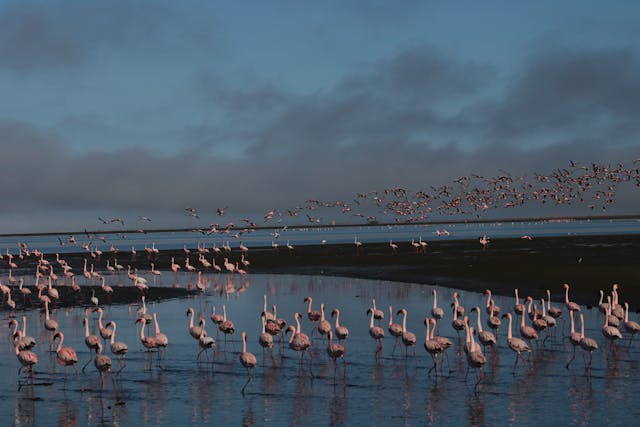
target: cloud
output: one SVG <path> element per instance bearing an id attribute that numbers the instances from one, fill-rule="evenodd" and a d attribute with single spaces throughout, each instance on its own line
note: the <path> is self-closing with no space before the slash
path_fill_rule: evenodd
<path id="1" fill-rule="evenodd" d="M 171 53 L 177 54 L 192 47 L 209 46 L 213 44 L 213 28 L 200 21 L 197 14 L 187 17 L 180 9 L 160 5 L 156 2 L 141 1 L 131 2 L 118 0 L 106 3 L 75 1 L 56 1 L 38 4 L 18 1 L 6 2 L 0 7 L 0 68 L 22 73 L 45 72 L 49 70 L 83 66 L 107 50 L 133 55 L 137 51 L 146 55 Z"/>
<path id="2" fill-rule="evenodd" d="M 578 135 L 586 137 L 595 133 L 603 138 L 611 137 L 610 132 L 624 128 L 631 129 L 640 110 L 640 59 L 635 51 L 629 48 L 615 48 L 592 50 L 561 48 L 553 48 L 537 54 L 526 62 L 521 72 L 516 75 L 506 89 L 506 95 L 493 106 L 483 105 L 476 110 L 476 114 L 483 115 L 481 109 L 489 112 L 485 116 L 491 137 L 501 139 L 517 138 L 527 140 L 537 139 L 548 140 L 548 136 Z M 630 135 L 622 136 L 623 140 Z"/>

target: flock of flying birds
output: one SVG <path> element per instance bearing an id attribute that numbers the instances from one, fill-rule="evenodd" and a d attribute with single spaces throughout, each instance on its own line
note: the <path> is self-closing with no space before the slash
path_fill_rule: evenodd
<path id="1" fill-rule="evenodd" d="M 480 218 L 482 214 L 490 210 L 514 208 L 533 204 L 548 205 L 581 205 L 604 213 L 616 200 L 616 191 L 620 185 L 630 184 L 640 188 L 640 159 L 634 159 L 630 168 L 621 163 L 613 166 L 595 163 L 586 164 L 570 161 L 568 166 L 546 174 L 533 173 L 532 177 L 525 175 L 514 175 L 504 171 L 495 176 L 484 176 L 477 174 L 461 176 L 446 185 L 434 186 L 414 192 L 402 187 L 388 188 L 356 194 L 351 201 L 340 200 L 326 201 L 311 199 L 300 205 L 286 209 L 271 208 L 262 215 L 262 221 L 245 217 L 225 224 L 211 223 L 208 228 L 194 229 L 204 234 L 227 233 L 234 228 L 237 235 L 250 231 L 260 224 L 267 226 L 272 222 L 287 223 L 286 218 L 306 217 L 306 222 L 311 225 L 337 223 L 335 212 L 353 218 L 360 218 L 369 223 L 389 222 L 404 223 L 422 222 L 434 217 L 460 216 Z M 99 217 L 101 225 L 119 224 L 124 228 L 125 220 L 119 217 L 108 218 Z M 196 207 L 185 207 L 184 214 L 195 219 L 201 219 L 201 214 Z M 219 217 L 228 216 L 229 206 L 216 208 L 215 215 Z M 151 223 L 151 217 L 137 216 L 137 223 Z"/>

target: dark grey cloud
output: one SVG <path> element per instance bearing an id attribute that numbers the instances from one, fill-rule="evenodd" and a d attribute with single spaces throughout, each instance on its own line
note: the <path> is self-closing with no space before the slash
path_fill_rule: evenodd
<path id="1" fill-rule="evenodd" d="M 179 9 L 149 1 L 136 1 L 132 2 L 116 0 L 111 2 L 55 1 L 35 4 L 31 2 L 11 1 L 3 3 L 0 8 L 0 67 L 21 73 L 38 72 L 81 66 L 108 50 L 126 52 L 132 55 L 142 52 L 146 55 L 176 54 L 194 47 L 212 46 L 214 27 L 199 21 L 197 15 L 187 17 Z"/>
<path id="2" fill-rule="evenodd" d="M 569 134 L 587 136 L 596 132 L 605 137 L 609 130 L 624 128 L 631 129 L 640 110 L 640 59 L 634 50 L 627 48 L 618 48 L 591 50 L 552 48 L 536 55 L 525 63 L 522 71 L 515 76 L 507 87 L 506 96 L 494 105 L 483 105 L 491 136 L 498 138 L 544 138 L 545 134 L 558 135 Z M 477 114 L 485 115 L 478 109 Z"/>

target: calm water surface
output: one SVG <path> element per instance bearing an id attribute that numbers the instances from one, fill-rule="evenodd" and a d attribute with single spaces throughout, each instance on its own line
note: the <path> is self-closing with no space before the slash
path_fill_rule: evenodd
<path id="1" fill-rule="evenodd" d="M 22 426 L 39 425 L 331 425 L 516 425 L 588 425 L 634 424 L 640 411 L 636 403 L 640 385 L 637 375 L 640 358 L 640 342 L 619 344 L 616 356 L 610 355 L 601 333 L 602 314 L 582 307 L 586 317 L 586 334 L 596 339 L 602 348 L 594 354 L 592 374 L 586 374 L 580 349 L 570 369 L 564 367 L 571 354 L 570 344 L 559 337 L 563 322 L 558 323 L 557 339 L 548 339 L 543 350 L 535 350 L 529 366 L 519 366 L 513 375 L 514 354 L 506 345 L 506 322 L 500 330 L 498 347 L 488 350 L 484 376 L 477 388 L 475 371 L 465 378 L 467 363 L 451 324 L 450 306 L 454 289 L 437 287 L 439 304 L 447 312 L 439 331 L 457 343 L 447 353 L 451 372 L 439 377 L 426 374 L 432 363 L 422 345 L 425 330 L 422 322 L 432 307 L 431 286 L 341 278 L 279 275 L 250 275 L 243 278 L 210 274 L 207 293 L 193 297 L 148 304 L 148 311 L 157 313 L 162 331 L 169 335 L 170 345 L 160 370 L 143 350 L 134 322 L 136 306 L 105 306 L 105 320 L 117 321 L 117 339 L 130 345 L 126 368 L 116 377 L 117 399 L 108 377 L 101 392 L 97 373 L 91 363 L 80 377 L 86 390 L 81 392 L 71 369 L 65 386 L 64 370 L 48 351 L 48 332 L 43 328 L 44 316 L 38 309 L 15 313 L 17 318 L 27 317 L 27 332 L 38 339 L 37 351 L 36 386 L 18 388 L 17 362 L 8 338 L 8 330 L 0 331 L 0 411 L 5 423 Z M 306 312 L 303 298 L 311 294 L 315 310 L 324 302 L 328 316 L 334 307 L 341 309 L 341 323 L 349 328 L 345 373 L 343 362 L 339 362 L 336 379 L 322 339 L 314 337 L 312 370 L 306 362 L 300 367 L 294 350 L 274 348 L 274 360 L 259 347 L 260 317 L 265 293 L 269 304 L 277 304 L 278 314 L 292 324 L 294 311 Z M 388 320 L 388 307 L 408 309 L 407 328 L 418 336 L 415 360 L 411 350 L 406 360 L 401 347 L 392 354 L 394 340 L 386 334 L 381 360 L 375 361 L 375 343 L 368 335 L 369 319 L 365 313 L 374 297 Z M 204 360 L 197 364 L 198 343 L 188 334 L 188 306 L 209 318 L 213 304 L 220 312 L 224 303 L 237 331 L 226 346 L 209 321 L 206 328 L 218 343 L 213 365 Z M 65 334 L 65 344 L 76 348 L 81 366 L 90 357 L 83 340 L 82 308 L 59 309 L 53 312 Z M 240 391 L 248 375 L 237 359 L 241 349 L 240 332 L 248 332 L 248 350 L 257 355 L 258 365 L 243 397 Z M 483 322 L 487 321 L 482 294 L 459 291 L 467 313 L 475 304 L 482 307 Z M 512 310 L 514 298 L 495 297 L 503 312 Z M 554 300 L 564 300 L 560 286 L 552 292 Z M 303 332 L 311 334 L 311 323 L 303 316 Z M 166 271 L 161 280 L 171 285 L 175 279 Z M 9 313 L 1 310 L 0 322 L 7 325 Z M 177 281 L 185 285 L 191 279 L 182 272 Z M 92 315 L 92 334 L 95 330 L 96 314 Z"/>

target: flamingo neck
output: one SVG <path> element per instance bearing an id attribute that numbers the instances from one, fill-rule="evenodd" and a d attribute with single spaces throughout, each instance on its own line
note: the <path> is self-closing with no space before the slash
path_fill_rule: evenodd
<path id="1" fill-rule="evenodd" d="M 482 333 L 483 331 L 482 327 L 481 320 L 480 310 L 479 309 L 475 311 L 477 311 L 477 315 L 478 321 L 477 320 L 478 325 L 478 329 L 479 333 Z"/>
<path id="2" fill-rule="evenodd" d="M 508 340 L 511 340 L 512 338 L 512 320 L 511 316 L 509 316 L 508 333 Z"/>
<path id="3" fill-rule="evenodd" d="M 407 329 L 406 331 L 406 312 L 403 311 L 403 324 L 402 329 L 403 333 L 406 333 Z"/>
<path id="4" fill-rule="evenodd" d="M 433 304 L 433 308 L 437 308 L 437 295 L 435 289 L 433 292 L 434 301 Z"/>

